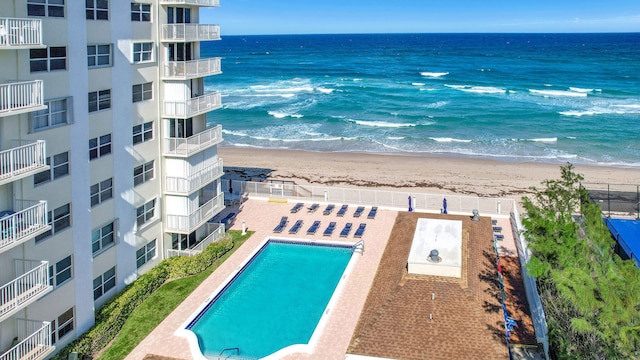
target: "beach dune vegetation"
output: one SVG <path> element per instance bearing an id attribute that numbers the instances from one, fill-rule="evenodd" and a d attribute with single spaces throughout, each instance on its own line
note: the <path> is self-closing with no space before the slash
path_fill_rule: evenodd
<path id="1" fill-rule="evenodd" d="M 533 187 L 534 195 L 523 197 L 522 204 L 526 212 L 523 223 L 526 229 L 524 233 L 533 255 L 527 269 L 536 278 L 548 325 L 551 357 L 555 359 L 625 359 L 640 358 L 640 271 L 633 261 L 621 259 L 614 251 L 615 242 L 602 219 L 601 208 L 588 200 L 587 191 L 579 186 L 584 177 L 575 172 L 571 163 L 561 167 L 561 179 L 545 180 L 541 189 Z"/>

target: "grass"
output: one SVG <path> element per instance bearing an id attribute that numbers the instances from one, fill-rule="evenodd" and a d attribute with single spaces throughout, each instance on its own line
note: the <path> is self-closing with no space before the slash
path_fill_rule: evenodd
<path id="1" fill-rule="evenodd" d="M 134 310 L 113 342 L 100 356 L 98 360 L 118 360 L 124 358 L 189 295 L 221 264 L 251 236 L 253 232 L 248 232 L 243 236 L 239 230 L 229 230 L 233 240 L 234 247 L 203 272 L 194 276 L 176 280 L 166 283 L 138 307 Z"/>

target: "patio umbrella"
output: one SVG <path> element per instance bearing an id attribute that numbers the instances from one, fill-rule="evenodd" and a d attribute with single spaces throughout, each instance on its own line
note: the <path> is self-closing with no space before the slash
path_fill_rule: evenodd
<path id="1" fill-rule="evenodd" d="M 445 197 L 443 200 L 443 214 L 447 214 L 447 201 Z"/>
<path id="2" fill-rule="evenodd" d="M 408 211 L 411 212 L 413 211 L 412 204 L 412 200 L 411 196 L 408 196 Z"/>

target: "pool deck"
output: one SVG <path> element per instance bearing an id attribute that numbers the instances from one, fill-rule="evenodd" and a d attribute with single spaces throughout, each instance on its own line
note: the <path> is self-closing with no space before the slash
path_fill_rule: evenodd
<path id="1" fill-rule="evenodd" d="M 492 253 L 492 226 L 502 227 L 504 240 L 498 242 L 510 314 L 520 322 L 512 337 L 515 343 L 534 344 L 533 329 L 524 294 L 515 244 L 509 221 L 506 217 L 493 218 L 498 224 L 491 224 L 490 218 L 482 217 L 481 223 L 471 222 L 468 216 L 431 214 L 379 209 L 375 219 L 367 219 L 369 205 L 360 218 L 352 217 L 356 206 L 351 205 L 345 217 L 336 217 L 339 203 L 330 215 L 323 215 L 324 203 L 313 213 L 308 212 L 309 202 L 297 213 L 293 214 L 289 211 L 296 202 L 280 203 L 269 202 L 265 199 L 249 199 L 238 208 L 227 208 L 220 216 L 232 211 L 238 214 L 231 229 L 241 229 L 243 219 L 248 229 L 256 232 L 216 270 L 148 336 L 128 355 L 126 359 L 192 359 L 187 340 L 173 334 L 187 319 L 238 267 L 266 237 L 355 242 L 354 233 L 360 223 L 366 223 L 364 255 L 356 254 L 356 263 L 343 285 L 336 304 L 329 309 L 327 321 L 311 354 L 297 353 L 282 357 L 287 360 L 300 359 L 346 359 L 354 354 L 383 358 L 411 359 L 438 358 L 476 358 L 495 359 L 507 357 L 500 312 L 496 310 L 495 267 L 487 253 Z M 445 218 L 462 220 L 468 234 L 463 256 L 466 256 L 465 268 L 470 270 L 460 282 L 406 275 L 406 260 L 417 217 Z M 290 222 L 282 233 L 274 235 L 273 230 L 283 216 L 288 216 Z M 289 235 L 288 230 L 297 220 L 303 220 L 304 224 L 297 235 Z M 307 235 L 306 231 L 315 219 L 323 222 L 315 235 Z M 332 237 L 326 237 L 322 234 L 330 221 L 338 222 Z M 340 232 L 347 221 L 353 223 L 353 229 L 347 238 L 339 237 Z M 433 314 L 437 327 L 429 325 L 429 314 Z M 436 303 L 431 301 L 431 292 L 437 293 Z M 440 339 L 438 347 L 433 339 Z"/>
<path id="2" fill-rule="evenodd" d="M 356 206 L 350 206 L 345 217 L 337 217 L 336 213 L 341 204 L 336 204 L 336 209 L 329 215 L 322 215 L 326 204 L 322 204 L 315 212 L 309 213 L 307 208 L 311 203 L 305 203 L 305 207 L 295 214 L 288 212 L 296 202 L 282 203 L 274 203 L 259 199 L 249 199 L 241 205 L 241 210 L 231 228 L 240 230 L 244 219 L 247 229 L 256 232 L 218 268 L 209 277 L 125 358 L 129 360 L 139 360 L 154 354 L 153 358 L 166 357 L 180 359 L 192 359 L 187 340 L 173 334 L 187 319 L 236 269 L 265 238 L 270 237 L 314 240 L 327 240 L 354 243 L 361 239 L 354 238 L 355 231 L 360 223 L 367 223 L 366 229 L 362 239 L 365 243 L 364 255 L 354 254 L 358 257 L 352 271 L 347 278 L 336 305 L 329 311 L 328 320 L 312 354 L 292 354 L 284 359 L 337 359 L 344 358 L 351 338 L 374 277 L 395 220 L 397 212 L 392 210 L 379 209 L 375 219 L 366 219 L 370 207 L 358 218 L 352 217 Z M 274 235 L 273 230 L 283 216 L 289 216 L 289 223 L 285 231 Z M 288 230 L 298 219 L 303 220 L 304 224 L 297 235 L 289 235 Z M 323 222 L 315 235 L 307 235 L 306 231 L 315 219 Z M 338 223 L 332 237 L 323 236 L 324 230 L 331 220 Z M 347 222 L 353 223 L 353 229 L 347 238 L 339 237 L 340 232 Z"/>

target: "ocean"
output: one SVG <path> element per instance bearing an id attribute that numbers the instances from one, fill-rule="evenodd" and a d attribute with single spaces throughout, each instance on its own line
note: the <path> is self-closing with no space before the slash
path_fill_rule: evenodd
<path id="1" fill-rule="evenodd" d="M 221 41 L 201 43 L 201 57 L 222 57 L 222 75 L 205 78 L 205 88 L 222 92 L 223 108 L 208 114 L 208 124 L 222 124 L 225 147 L 269 148 L 337 152 L 395 153 L 413 155 L 427 154 L 448 157 L 474 157 L 513 161 L 531 161 L 640 167 L 640 33 L 627 34 L 372 34 L 316 35 L 226 36 Z"/>

